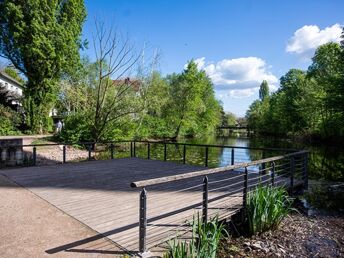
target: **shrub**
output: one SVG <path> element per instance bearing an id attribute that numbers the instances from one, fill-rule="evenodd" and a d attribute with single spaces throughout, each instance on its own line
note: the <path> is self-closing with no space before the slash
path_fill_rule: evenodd
<path id="1" fill-rule="evenodd" d="M 169 244 L 170 248 L 168 252 L 164 255 L 164 258 L 215 258 L 218 246 L 220 241 L 223 236 L 228 234 L 224 228 L 224 224 L 220 223 L 219 222 L 217 217 L 212 218 L 209 222 L 204 224 L 198 214 L 197 221 L 194 217 L 192 224 L 192 238 L 190 242 L 178 242 L 175 240 Z"/>
<path id="2" fill-rule="evenodd" d="M 20 125 L 21 121 L 20 115 L 16 112 L 9 108 L 2 105 L 0 105 L 0 135 L 17 135 L 21 132 L 17 129 Z"/>
<path id="3" fill-rule="evenodd" d="M 74 113 L 70 115 L 65 119 L 64 123 L 64 127 L 60 135 L 60 138 L 65 142 L 78 143 L 76 142 L 88 141 L 92 138 L 91 135 L 91 130 L 90 119 L 87 113 L 81 112 L 77 112 L 79 113 Z"/>
<path id="4" fill-rule="evenodd" d="M 260 233 L 268 230 L 277 228 L 282 220 L 292 209 L 291 207 L 293 202 L 293 199 L 289 197 L 287 191 L 282 187 L 278 187 L 264 186 L 258 185 L 254 191 L 249 192 L 247 200 L 247 215 L 250 234 Z"/>

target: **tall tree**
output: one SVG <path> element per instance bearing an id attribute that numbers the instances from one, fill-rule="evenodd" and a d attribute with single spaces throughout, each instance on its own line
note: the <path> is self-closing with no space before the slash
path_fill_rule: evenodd
<path id="1" fill-rule="evenodd" d="M 57 81 L 64 73 L 74 69 L 79 63 L 79 50 L 82 45 L 81 38 L 80 40 L 83 23 L 86 17 L 86 12 L 83 0 L 52 0 L 48 1 L 44 0 L 4 0 L 0 2 L 0 55 L 10 60 L 15 67 L 26 76 L 27 80 L 25 91 L 28 122 L 33 131 L 41 131 L 46 117 L 57 95 Z"/>
<path id="2" fill-rule="evenodd" d="M 199 71 L 195 62 L 192 61 L 188 63 L 187 67 L 182 74 L 178 75 L 175 74 L 169 77 L 170 89 L 170 97 L 168 121 L 174 132 L 172 137 L 176 138 L 180 135 L 181 131 L 183 135 L 195 135 L 201 132 L 204 133 L 216 127 L 221 121 L 220 103 L 215 99 L 213 85 L 211 81 L 206 75 L 205 71 Z"/>
<path id="3" fill-rule="evenodd" d="M 264 79 L 260 86 L 259 93 L 259 97 L 261 101 L 264 101 L 267 96 L 268 98 L 269 94 L 269 89 L 268 82 L 265 80 Z"/>

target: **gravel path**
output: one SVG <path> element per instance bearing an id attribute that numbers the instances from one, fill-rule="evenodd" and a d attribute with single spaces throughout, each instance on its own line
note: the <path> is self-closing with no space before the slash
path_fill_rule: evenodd
<path id="1" fill-rule="evenodd" d="M 122 255 L 118 255 L 118 248 L 111 242 L 103 238 L 101 238 L 91 241 L 86 241 L 85 239 L 96 236 L 98 234 L 85 226 L 27 190 L 13 183 L 3 176 L 0 170 L 0 257 L 4 258 L 39 257 L 122 257 Z M 80 240 L 84 240 L 85 243 L 70 244 Z M 70 243 L 69 247 L 62 247 Z"/>

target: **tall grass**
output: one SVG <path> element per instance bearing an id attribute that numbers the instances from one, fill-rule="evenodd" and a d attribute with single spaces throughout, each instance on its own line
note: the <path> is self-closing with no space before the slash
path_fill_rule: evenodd
<path id="1" fill-rule="evenodd" d="M 224 224 L 220 223 L 219 222 L 217 217 L 212 218 L 208 223 L 203 223 L 198 213 L 197 219 L 194 218 L 191 224 L 192 228 L 192 239 L 188 242 L 184 242 L 176 240 L 176 239 L 169 243 L 170 247 L 168 252 L 164 254 L 164 258 L 215 258 L 217 249 L 221 238 L 227 235 Z"/>
<path id="2" fill-rule="evenodd" d="M 263 186 L 259 185 L 251 192 L 249 192 L 247 200 L 247 216 L 248 220 L 249 230 L 251 234 L 255 234 L 263 232 L 272 229 L 276 229 L 282 220 L 292 209 L 293 199 L 289 197 L 287 191 L 283 187 L 279 187 Z"/>

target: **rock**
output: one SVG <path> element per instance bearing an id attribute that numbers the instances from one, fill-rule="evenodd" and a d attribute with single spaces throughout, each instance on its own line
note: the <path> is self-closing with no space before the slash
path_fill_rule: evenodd
<path id="1" fill-rule="evenodd" d="M 249 247 L 251 245 L 250 242 L 244 242 L 243 245 L 245 247 Z"/>
<path id="2" fill-rule="evenodd" d="M 250 245 L 252 246 L 251 247 L 254 249 L 258 250 L 262 249 L 262 245 L 261 247 L 260 243 L 254 243 Z"/>
<path id="3" fill-rule="evenodd" d="M 248 245 L 244 250 L 246 253 L 253 251 L 252 250 Z"/>

